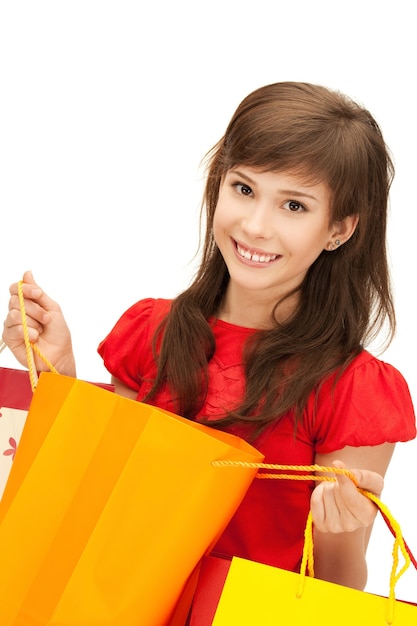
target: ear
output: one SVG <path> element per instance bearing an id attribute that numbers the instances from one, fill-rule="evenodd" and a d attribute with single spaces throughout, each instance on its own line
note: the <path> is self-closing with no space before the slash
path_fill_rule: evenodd
<path id="1" fill-rule="evenodd" d="M 335 223 L 330 229 L 330 233 L 331 235 L 329 241 L 326 246 L 325 250 L 331 251 L 336 249 L 348 241 L 354 233 L 356 229 L 359 219 L 358 215 L 354 214 L 348 216 L 342 220 Z"/>

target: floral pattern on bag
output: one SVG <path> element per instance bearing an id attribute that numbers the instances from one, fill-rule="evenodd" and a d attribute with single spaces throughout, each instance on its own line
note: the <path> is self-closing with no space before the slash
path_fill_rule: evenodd
<path id="1" fill-rule="evenodd" d="M 2 494 L 8 478 L 16 451 L 23 429 L 27 414 L 26 410 L 17 409 L 5 407 L 0 407 L 0 498 Z"/>

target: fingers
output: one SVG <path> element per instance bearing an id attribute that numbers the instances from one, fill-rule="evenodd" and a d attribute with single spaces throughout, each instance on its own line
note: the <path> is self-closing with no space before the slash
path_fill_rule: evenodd
<path id="1" fill-rule="evenodd" d="M 43 331 L 43 327 L 50 321 L 51 317 L 48 308 L 50 304 L 50 300 L 34 280 L 31 272 L 25 272 L 24 276 L 24 280 L 29 282 L 22 282 L 22 292 L 28 330 L 29 340 L 35 343 Z M 18 293 L 18 283 L 14 283 L 10 288 L 9 312 L 4 323 L 4 328 L 3 337 L 6 343 L 12 346 L 21 342 L 23 338 L 23 327 L 21 305 Z"/>
<path id="2" fill-rule="evenodd" d="M 6 343 L 10 345 L 16 342 L 21 342 L 24 337 L 22 318 L 20 309 L 15 308 L 11 308 L 4 322 L 3 338 Z M 45 321 L 39 321 L 38 317 L 43 319 L 45 318 L 45 314 L 41 312 L 38 316 L 34 314 L 32 315 L 28 315 L 26 319 L 29 341 L 36 342 L 43 331 Z"/>
<path id="3" fill-rule="evenodd" d="M 31 271 L 26 271 L 23 276 L 22 285 L 23 290 L 24 294 L 28 297 L 38 297 L 41 295 L 42 291 L 35 281 L 33 275 Z M 18 283 L 16 282 L 11 285 L 9 290 L 11 295 L 18 295 Z"/>
<path id="4" fill-rule="evenodd" d="M 347 475 L 337 474 L 335 482 L 321 482 L 314 490 L 311 497 L 311 508 L 315 527 L 322 532 L 330 532 L 334 533 L 349 532 L 372 525 L 377 512 L 376 506 L 365 496 L 358 491 L 357 487 L 380 494 L 383 486 L 383 479 L 378 473 L 367 470 L 351 470 L 357 482 L 357 486 Z M 339 461 L 334 461 L 334 467 L 345 469 L 345 465 Z"/>
<path id="5" fill-rule="evenodd" d="M 46 309 L 44 305 L 40 304 L 38 300 L 33 300 L 28 297 L 24 297 L 24 307 L 28 323 L 31 320 L 40 324 L 47 324 L 51 317 L 50 311 Z M 22 314 L 20 300 L 17 295 L 11 295 L 9 302 L 9 311 L 7 319 L 10 321 L 11 325 L 22 322 Z"/>
<path id="6" fill-rule="evenodd" d="M 322 483 L 317 486 L 312 495 L 311 502 L 311 508 L 315 527 L 322 532 L 330 532 L 334 533 L 351 532 L 357 529 L 368 525 L 361 516 L 357 516 L 357 504 L 354 503 L 353 497 L 347 500 L 342 498 L 338 488 L 337 483 Z M 358 494 L 360 498 L 366 499 L 363 495 Z M 355 486 L 354 488 L 357 494 Z"/>
<path id="7" fill-rule="evenodd" d="M 23 304 L 25 313 L 27 331 L 29 342 L 38 343 L 52 319 L 53 310 L 59 311 L 59 306 L 49 298 L 36 283 L 31 272 L 29 271 L 24 274 L 22 285 Z M 2 338 L 5 343 L 14 354 L 17 359 L 22 365 L 27 366 L 27 361 L 21 304 L 18 292 L 18 283 L 14 283 L 10 288 L 9 310 L 3 326 Z M 42 369 L 43 365 L 37 361 L 37 366 Z"/>
<path id="8" fill-rule="evenodd" d="M 29 307 L 31 302 L 36 302 L 45 312 L 52 311 L 60 311 L 60 309 L 56 302 L 49 297 L 34 280 L 33 275 L 31 271 L 26 271 L 24 274 L 22 284 L 22 291 L 26 313 L 30 313 L 27 307 Z M 20 308 L 19 294 L 18 287 L 18 283 L 14 283 L 9 289 L 11 297 L 9 308 Z"/>

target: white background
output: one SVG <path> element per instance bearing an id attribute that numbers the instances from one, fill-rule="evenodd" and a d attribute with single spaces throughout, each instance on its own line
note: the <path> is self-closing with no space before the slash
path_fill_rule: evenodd
<path id="1" fill-rule="evenodd" d="M 415 20 L 409 0 L 352 0 L 346 3 L 304 0 L 294 2 L 233 0 L 136 2 L 124 0 L 18 1 L 0 1 L 0 320 L 6 316 L 9 285 L 30 268 L 43 288 L 61 304 L 73 334 L 79 377 L 91 380 L 109 380 L 95 349 L 128 305 L 145 296 L 173 297 L 187 286 L 195 268 L 200 200 L 203 186 L 202 157 L 220 137 L 241 98 L 263 84 L 285 80 L 309 81 L 340 89 L 364 104 L 376 116 L 394 156 L 397 173 L 392 190 L 389 242 L 399 322 L 397 338 L 382 358 L 394 364 L 407 378 L 413 397 L 417 399 L 417 380 L 413 360 L 416 344 L 414 311 L 416 227 Z M 399 445 L 390 469 L 383 498 L 402 527 L 406 539 L 417 555 L 416 491 L 415 482 L 417 442 Z M 392 536 L 379 520 L 370 545 L 368 590 L 387 595 Z M 399 583 L 397 596 L 417 601 L 417 575 L 411 569 Z M 3 351 L 0 365 L 15 366 L 12 356 Z"/>

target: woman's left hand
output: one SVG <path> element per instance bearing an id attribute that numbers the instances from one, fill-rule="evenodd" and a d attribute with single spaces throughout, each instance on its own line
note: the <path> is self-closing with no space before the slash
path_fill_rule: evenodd
<path id="1" fill-rule="evenodd" d="M 351 473 L 356 477 L 357 485 L 346 475 L 336 474 L 336 482 L 323 481 L 319 483 L 312 493 L 311 500 L 311 510 L 315 528 L 322 532 L 336 533 L 351 532 L 360 528 L 372 526 L 378 510 L 375 504 L 368 498 L 360 493 L 356 487 L 369 491 L 379 497 L 383 488 L 384 481 L 381 475 L 373 471 L 352 469 Z M 345 463 L 335 460 L 333 464 L 334 468 L 346 469 Z"/>

